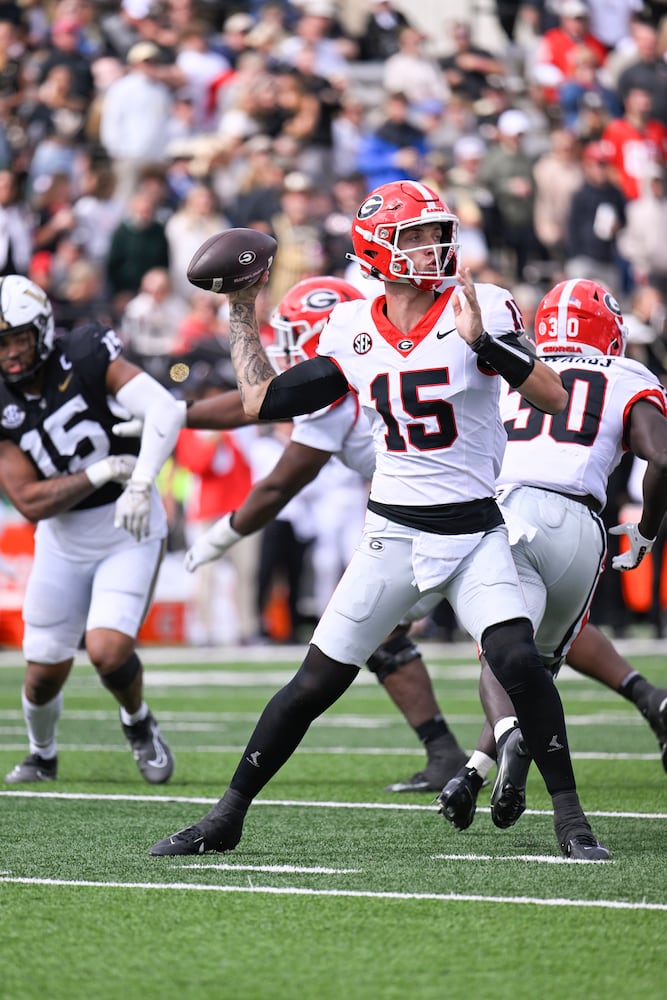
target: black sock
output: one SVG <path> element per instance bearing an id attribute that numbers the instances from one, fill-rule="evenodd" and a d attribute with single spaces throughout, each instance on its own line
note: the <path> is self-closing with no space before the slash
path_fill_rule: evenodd
<path id="1" fill-rule="evenodd" d="M 438 714 L 426 722 L 414 727 L 419 740 L 425 745 L 434 740 L 449 733 L 448 725 L 442 715 Z"/>
<path id="2" fill-rule="evenodd" d="M 635 671 L 622 682 L 619 693 L 628 700 L 634 703 L 644 717 L 647 717 L 650 696 L 654 689 L 654 685 L 648 682 L 639 672 Z"/>
<path id="3" fill-rule="evenodd" d="M 292 680 L 273 697 L 264 709 L 234 774 L 230 787 L 248 799 L 254 798 L 257 794 L 292 755 L 313 721 L 336 701 L 352 683 L 359 672 L 359 668 L 339 663 L 324 655 L 317 647 L 311 646 L 302 665 Z"/>
<path id="4" fill-rule="evenodd" d="M 534 644 L 530 623 L 525 619 L 518 619 L 488 628 L 483 637 L 483 651 L 490 668 L 512 701 L 525 745 L 541 774 L 550 794 L 575 790 L 576 786 L 568 744 L 563 706 L 552 675 L 542 661 Z"/>

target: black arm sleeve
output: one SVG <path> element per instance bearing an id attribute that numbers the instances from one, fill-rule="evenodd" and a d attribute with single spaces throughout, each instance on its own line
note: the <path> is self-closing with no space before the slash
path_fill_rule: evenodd
<path id="1" fill-rule="evenodd" d="M 334 402 L 346 394 L 350 388 L 343 374 L 331 358 L 317 356 L 304 361 L 273 379 L 269 386 L 259 412 L 259 419 L 269 421 L 280 420 L 307 413 L 315 412 Z"/>
<path id="2" fill-rule="evenodd" d="M 521 342 L 515 334 L 504 335 L 496 339 L 491 336 L 484 330 L 478 339 L 469 346 L 477 355 L 482 366 L 501 375 L 515 389 L 525 381 L 533 370 L 535 363 L 535 359 L 527 346 Z"/>

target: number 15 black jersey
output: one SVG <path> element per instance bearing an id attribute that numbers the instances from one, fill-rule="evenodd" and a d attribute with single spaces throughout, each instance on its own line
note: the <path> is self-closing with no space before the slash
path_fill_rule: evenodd
<path id="1" fill-rule="evenodd" d="M 10 439 L 31 459 L 41 478 L 48 479 L 78 472 L 111 454 L 138 454 L 140 439 L 119 439 L 112 432 L 112 425 L 130 415 L 108 392 L 105 385 L 108 365 L 121 354 L 122 345 L 114 331 L 94 322 L 76 328 L 56 341 L 53 351 L 43 366 L 43 391 L 37 398 L 24 395 L 19 389 L 0 380 L 0 439 Z M 114 502 L 124 488 L 119 483 L 108 483 L 77 505 L 76 510 Z"/>

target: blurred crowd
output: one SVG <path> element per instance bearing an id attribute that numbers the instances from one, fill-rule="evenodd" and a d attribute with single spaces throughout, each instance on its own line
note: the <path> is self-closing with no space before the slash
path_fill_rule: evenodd
<path id="1" fill-rule="evenodd" d="M 662 0 L 487 0 L 484 19 L 463 4 L 436 4 L 428 33 L 411 4 L 376 0 L 247 0 L 61 0 L 0 3 L 0 274 L 25 273 L 50 294 L 61 330 L 91 316 L 110 322 L 123 339 L 127 354 L 179 396 L 193 398 L 234 385 L 227 347 L 225 299 L 189 286 L 185 272 L 192 254 L 209 235 L 231 226 L 253 227 L 276 235 L 278 250 L 261 306 L 267 339 L 273 307 L 295 282 L 308 275 L 337 274 L 373 294 L 347 259 L 351 218 L 368 190 L 391 179 L 418 178 L 437 190 L 461 221 L 462 259 L 480 280 L 512 288 L 529 332 L 536 305 L 550 284 L 572 275 L 596 279 L 617 293 L 630 331 L 628 351 L 667 382 L 667 188 L 667 3 Z M 276 563 L 295 556 L 267 532 L 228 568 L 240 626 L 224 636 L 210 595 L 222 584 L 202 583 L 192 641 L 205 642 L 298 636 L 299 617 L 317 616 L 329 589 L 316 582 L 339 567 L 330 550 L 336 529 L 329 486 L 291 515 L 303 553 L 297 576 L 284 566 L 282 576 L 309 598 L 287 597 L 287 614 L 268 619 Z M 172 520 L 171 548 L 180 552 L 203 527 L 233 507 L 284 447 L 281 429 L 245 429 L 241 432 L 187 432 L 162 480 Z M 631 619 L 617 575 L 605 574 L 594 609 L 596 620 L 621 634 Z M 637 470 L 622 462 L 604 518 L 613 525 L 623 504 L 640 499 Z M 445 608 L 424 629 L 451 638 L 457 630 Z M 346 482 L 332 488 L 350 493 L 362 518 L 365 484 Z M 658 597 L 650 611 L 659 630 Z M 491 16 L 497 32 L 480 32 Z"/>

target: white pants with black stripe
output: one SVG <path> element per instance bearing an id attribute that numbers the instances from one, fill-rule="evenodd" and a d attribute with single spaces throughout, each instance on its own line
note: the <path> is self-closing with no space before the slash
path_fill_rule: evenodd
<path id="1" fill-rule="evenodd" d="M 513 556 L 523 592 L 536 633 L 536 644 L 541 655 L 548 664 L 558 666 L 586 620 L 599 578 L 604 566 L 607 548 L 605 528 L 599 516 L 578 501 L 536 487 L 522 486 L 513 489 L 508 495 L 499 499 L 500 507 L 509 525 Z"/>

